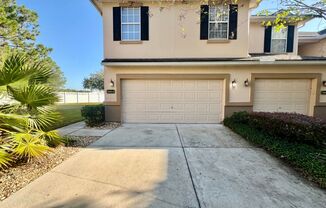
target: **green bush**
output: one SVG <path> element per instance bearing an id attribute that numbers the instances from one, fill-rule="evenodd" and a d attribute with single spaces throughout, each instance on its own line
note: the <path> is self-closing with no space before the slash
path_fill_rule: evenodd
<path id="1" fill-rule="evenodd" d="M 240 112 L 234 114 L 231 118 L 239 123 L 247 124 L 253 128 L 266 132 L 270 135 L 296 142 L 309 144 L 317 146 L 325 145 L 326 141 L 326 122 L 322 120 L 315 118 L 299 114 L 291 113 L 276 113 L 258 112 L 252 113 Z"/>
<path id="2" fill-rule="evenodd" d="M 102 125 L 105 120 L 105 109 L 104 105 L 87 105 L 89 106 L 85 106 L 81 109 L 81 113 L 82 117 L 84 117 L 86 125 L 92 127 Z"/>
<path id="3" fill-rule="evenodd" d="M 241 136 L 257 146 L 262 148 L 288 163 L 304 176 L 313 181 L 319 184 L 319 187 L 326 188 L 326 149 L 317 147 L 315 145 L 311 145 L 304 143 L 299 142 L 295 140 L 277 137 L 272 135 L 267 131 L 260 128 L 253 128 L 252 124 L 250 124 L 251 114 L 245 113 L 237 113 L 230 117 L 224 120 L 224 125 L 228 127 Z M 272 124 L 270 127 L 274 128 Z"/>

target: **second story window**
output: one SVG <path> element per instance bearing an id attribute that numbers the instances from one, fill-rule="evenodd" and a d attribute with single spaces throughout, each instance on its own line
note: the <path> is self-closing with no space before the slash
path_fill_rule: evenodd
<path id="1" fill-rule="evenodd" d="M 121 40 L 124 41 L 139 41 L 141 38 L 141 16 L 140 7 L 122 7 L 121 10 Z"/>
<path id="2" fill-rule="evenodd" d="M 271 52 L 274 53 L 283 53 L 287 52 L 287 44 L 288 32 L 288 28 L 283 28 L 279 30 L 277 30 L 274 26 L 272 29 L 271 46 Z"/>
<path id="3" fill-rule="evenodd" d="M 229 30 L 229 6 L 227 5 L 221 5 L 217 6 L 213 5 L 215 6 L 209 6 L 209 16 L 208 35 L 208 39 L 228 39 Z"/>

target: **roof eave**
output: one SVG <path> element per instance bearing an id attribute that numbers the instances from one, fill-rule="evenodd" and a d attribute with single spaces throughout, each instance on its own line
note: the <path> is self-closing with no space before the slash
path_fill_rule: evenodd
<path id="1" fill-rule="evenodd" d="M 257 65 L 255 66 L 264 65 L 326 65 L 326 61 L 318 60 L 312 60 L 308 61 L 300 60 L 285 60 L 283 61 L 227 61 L 205 62 L 102 62 L 103 67 L 104 66 L 113 67 L 121 67 L 142 66 L 168 66 L 166 67 L 173 66 L 178 67 L 178 66 L 182 67 L 183 66 L 252 66 Z"/>
<path id="2" fill-rule="evenodd" d="M 101 16 L 102 14 L 102 10 L 98 4 L 97 3 L 96 4 L 97 0 L 90 0 L 90 1 L 100 14 Z"/>

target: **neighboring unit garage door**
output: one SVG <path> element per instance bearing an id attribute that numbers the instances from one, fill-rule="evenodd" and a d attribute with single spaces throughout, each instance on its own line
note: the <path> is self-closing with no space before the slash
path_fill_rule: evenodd
<path id="1" fill-rule="evenodd" d="M 311 90 L 311 81 L 304 79 L 267 79 L 256 79 L 255 83 L 254 106 L 254 111 L 275 112 L 294 112 L 308 115 L 309 109 L 310 98 Z"/>
<path id="2" fill-rule="evenodd" d="M 219 123 L 222 121 L 223 93 L 223 80 L 122 80 L 122 92 L 121 96 L 122 108 L 122 122 L 133 123 Z"/>

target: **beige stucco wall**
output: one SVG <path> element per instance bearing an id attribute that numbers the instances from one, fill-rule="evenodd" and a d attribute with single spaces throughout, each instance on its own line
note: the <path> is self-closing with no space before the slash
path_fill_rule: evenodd
<path id="1" fill-rule="evenodd" d="M 252 22 L 250 23 L 249 38 L 249 53 L 264 53 L 264 45 L 265 27 L 259 22 Z M 298 53 L 298 31 L 296 26 L 295 31 L 295 35 L 294 44 L 293 53 L 288 53 L 292 55 L 297 55 Z"/>
<path id="2" fill-rule="evenodd" d="M 298 50 L 299 55 L 304 56 L 311 56 L 322 57 L 326 57 L 326 38 L 316 43 L 309 43 L 303 44 L 299 46 L 299 52 Z"/>
<path id="3" fill-rule="evenodd" d="M 104 44 L 104 57 L 107 58 L 198 58 L 203 57 L 207 58 L 212 57 L 248 57 L 249 12 L 249 1 L 245 0 L 241 0 L 239 3 L 238 30 L 238 36 L 237 40 L 232 40 L 225 42 L 208 43 L 207 40 L 200 40 L 200 2 L 183 4 L 179 3 L 144 3 L 144 6 L 149 6 L 150 13 L 149 24 L 149 41 L 144 41 L 138 44 L 124 44 L 117 41 L 113 41 L 112 7 L 120 5 L 109 3 L 103 3 Z"/>
<path id="4" fill-rule="evenodd" d="M 250 23 L 249 40 L 249 53 L 264 53 L 264 38 L 265 28 L 259 23 Z"/>
<path id="5" fill-rule="evenodd" d="M 105 67 L 105 89 L 112 89 L 109 84 L 111 79 L 116 81 L 116 74 L 230 74 L 231 80 L 235 79 L 238 83 L 236 88 L 232 88 L 230 85 L 229 98 L 229 103 L 246 102 L 250 102 L 250 97 L 251 87 L 245 87 L 243 83 L 246 79 L 250 79 L 252 73 L 322 73 L 322 80 L 326 81 L 326 70 L 325 65 L 299 66 L 298 65 L 286 66 L 271 65 L 261 66 L 257 66 L 201 66 L 195 67 L 183 66 L 174 67 L 170 66 L 166 67 L 159 66 L 125 67 Z M 115 94 L 106 94 L 106 102 L 115 102 L 117 99 Z M 320 102 L 326 103 L 326 95 L 322 95 L 319 92 L 317 96 L 321 97 L 320 98 Z M 321 90 L 326 90 L 326 87 L 322 87 Z M 116 90 L 116 86 L 112 88 Z"/>

